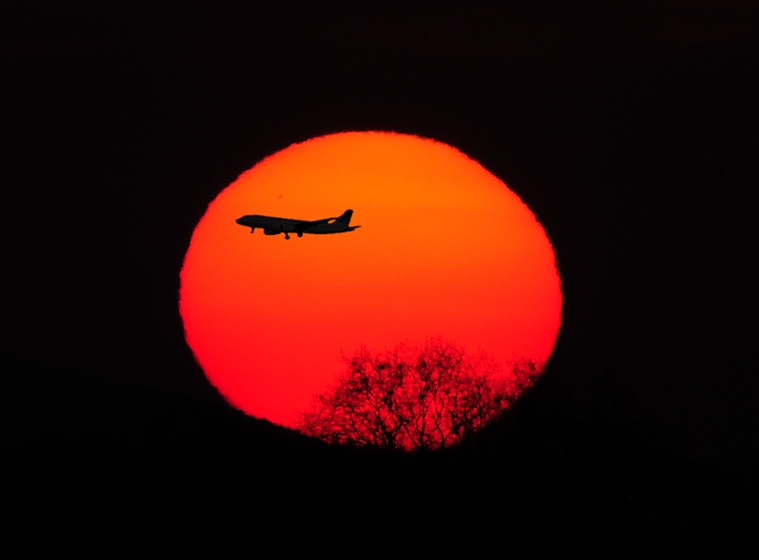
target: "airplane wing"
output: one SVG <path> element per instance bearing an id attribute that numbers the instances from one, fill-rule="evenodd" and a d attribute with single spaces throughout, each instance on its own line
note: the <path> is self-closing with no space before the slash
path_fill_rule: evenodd
<path id="1" fill-rule="evenodd" d="M 302 221 L 293 225 L 296 232 L 303 232 L 310 227 L 321 224 L 327 223 L 330 221 L 336 219 L 334 217 L 312 221 Z"/>

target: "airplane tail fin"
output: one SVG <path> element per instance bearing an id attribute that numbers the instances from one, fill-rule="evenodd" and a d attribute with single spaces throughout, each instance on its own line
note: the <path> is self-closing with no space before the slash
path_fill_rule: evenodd
<path id="1" fill-rule="evenodd" d="M 343 224 L 347 226 L 350 224 L 351 216 L 352 218 L 353 210 L 348 209 L 341 216 L 337 218 L 335 223 L 338 223 Z"/>

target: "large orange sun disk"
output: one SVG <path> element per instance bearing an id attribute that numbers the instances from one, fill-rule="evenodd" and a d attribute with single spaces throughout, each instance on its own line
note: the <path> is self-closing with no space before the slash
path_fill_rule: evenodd
<path id="1" fill-rule="evenodd" d="M 210 381 L 230 403 L 247 413 L 292 428 L 314 400 L 343 372 L 342 355 L 350 355 L 361 345 L 381 350 L 403 341 L 421 341 L 430 336 L 440 336 L 461 345 L 471 352 L 484 351 L 503 363 L 523 357 L 545 363 L 552 351 L 560 328 L 562 297 L 553 250 L 543 228 L 529 209 L 506 185 L 476 162 L 446 144 L 409 135 L 375 132 L 352 132 L 329 135 L 293 145 L 263 160 L 222 191 L 212 202 L 193 233 L 180 276 L 180 309 L 188 344 Z M 310 220 L 340 215 L 345 209 L 354 209 L 352 224 L 362 229 L 333 235 L 306 235 L 287 240 L 242 227 L 234 221 L 247 213 Z"/>

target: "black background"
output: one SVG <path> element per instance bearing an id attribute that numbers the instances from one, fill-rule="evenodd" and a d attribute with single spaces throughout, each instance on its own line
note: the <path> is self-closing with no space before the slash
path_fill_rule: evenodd
<path id="1" fill-rule="evenodd" d="M 705 535 L 744 534 L 753 524 L 748 512 L 759 459 L 759 389 L 754 362 L 756 253 L 752 201 L 759 174 L 759 10 L 750 1 L 605 1 L 492 3 L 428 2 L 280 3 L 233 8 L 196 4 L 107 7 L 94 2 L 62 6 L 10 2 L 2 19 L 4 171 L 3 240 L 5 285 L 4 462 L 23 491 L 92 500 L 114 512 L 134 494 L 177 513 L 176 505 L 214 500 L 218 511 L 232 511 L 243 501 L 251 512 L 271 511 L 294 532 L 312 529 L 310 545 L 329 542 L 333 554 L 347 550 L 346 542 L 391 554 L 447 549 L 430 544 L 457 524 L 438 525 L 441 507 L 471 521 L 451 550 L 467 550 L 475 528 L 491 522 L 540 538 L 544 533 L 615 537 L 634 530 L 640 544 L 652 535 L 681 535 L 690 544 Z M 330 449 L 230 409 L 207 383 L 184 341 L 177 305 L 179 271 L 193 228 L 217 193 L 257 161 L 295 142 L 343 130 L 390 130 L 434 138 L 459 148 L 507 183 L 535 213 L 553 242 L 564 293 L 563 325 L 548 373 L 517 410 L 469 449 L 424 459 Z M 324 515 L 353 520 L 353 540 L 326 539 L 308 521 Z M 415 537 L 368 538 L 388 518 L 401 527 L 423 526 Z"/>

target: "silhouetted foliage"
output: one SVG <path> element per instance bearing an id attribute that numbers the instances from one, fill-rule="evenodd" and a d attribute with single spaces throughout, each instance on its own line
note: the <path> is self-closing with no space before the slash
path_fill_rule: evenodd
<path id="1" fill-rule="evenodd" d="M 438 449 L 459 443 L 470 434 L 496 419 L 534 380 L 541 370 L 537 363 L 527 360 L 512 362 L 505 373 L 497 363 L 483 354 L 472 356 L 454 344 L 437 338 L 427 340 L 423 345 L 401 344 L 389 351 L 374 353 L 364 347 L 345 360 L 347 370 L 332 389 L 317 397 L 313 410 L 303 415 L 299 429 L 304 433 L 331 443 L 376 446 L 387 449 L 418 450 Z"/>

